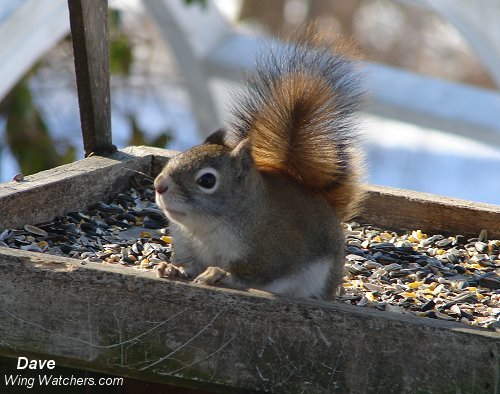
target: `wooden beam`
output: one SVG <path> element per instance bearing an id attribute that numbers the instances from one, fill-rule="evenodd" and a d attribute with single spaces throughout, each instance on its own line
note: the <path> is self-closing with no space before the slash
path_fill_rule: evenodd
<path id="1" fill-rule="evenodd" d="M 122 151 L 116 152 L 109 157 L 92 157 L 27 176 L 22 182 L 10 182 L 3 184 L 0 190 L 0 230 L 7 228 L 21 228 L 26 224 L 33 224 L 50 220 L 71 211 L 81 210 L 99 201 L 104 201 L 108 198 L 131 187 L 129 181 L 134 176 L 144 177 L 151 173 L 152 154 L 139 148 L 129 148 Z"/>
<path id="2" fill-rule="evenodd" d="M 68 0 L 71 30 L 73 44 L 81 123 L 85 154 L 86 157 L 92 154 L 108 154 L 116 150 L 116 146 L 112 145 L 109 72 L 109 53 L 108 30 L 108 0 Z"/>
<path id="3" fill-rule="evenodd" d="M 500 238 L 500 206 L 480 203 L 415 191 L 372 185 L 367 185 L 368 196 L 361 215 L 361 219 L 374 224 L 383 228 L 398 230 L 411 230 L 420 229 L 424 232 L 443 234 L 459 234 L 473 236 L 477 236 L 482 229 L 487 229 L 489 238 L 494 239 Z"/>
<path id="4" fill-rule="evenodd" d="M 188 380 L 202 388 L 208 383 L 232 387 L 231 391 L 250 390 L 290 393 L 359 392 L 466 392 L 496 393 L 500 387 L 498 371 L 500 334 L 456 323 L 440 321 L 322 301 L 294 299 L 176 282 L 155 278 L 154 273 L 90 263 L 84 265 L 72 259 L 0 248 L 0 300 L 0 355 L 56 359 L 56 365 L 74 367 L 159 382 L 184 383 Z"/>

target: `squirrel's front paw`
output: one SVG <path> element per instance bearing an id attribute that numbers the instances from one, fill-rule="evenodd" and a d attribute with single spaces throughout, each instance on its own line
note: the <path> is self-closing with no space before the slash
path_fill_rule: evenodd
<path id="1" fill-rule="evenodd" d="M 170 263 L 161 262 L 158 266 L 157 270 L 158 276 L 158 277 L 171 279 L 180 278 L 185 279 L 189 277 L 182 267 L 179 267 L 174 265 Z"/>
<path id="2" fill-rule="evenodd" d="M 194 283 L 208 285 L 220 284 L 223 285 L 232 285 L 232 278 L 231 274 L 225 271 L 218 267 L 211 266 L 207 268 L 204 272 L 199 275 L 194 279 Z"/>

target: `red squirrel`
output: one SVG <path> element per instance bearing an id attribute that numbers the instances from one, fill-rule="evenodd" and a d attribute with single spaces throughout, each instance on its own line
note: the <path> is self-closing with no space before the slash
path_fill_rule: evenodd
<path id="1" fill-rule="evenodd" d="M 259 59 L 256 73 L 246 79 L 246 92 L 236 97 L 232 123 L 211 135 L 203 144 L 172 158 L 155 180 L 156 202 L 170 220 L 174 251 L 172 263 L 165 271 L 168 278 L 179 274 L 195 278 L 195 283 L 248 287 L 291 296 L 327 299 L 335 295 L 341 286 L 344 266 L 344 238 L 341 221 L 355 215 L 362 201 L 363 156 L 360 151 L 356 112 L 362 99 L 361 77 L 354 62 L 332 50 L 325 43 L 308 41 L 271 50 Z"/>

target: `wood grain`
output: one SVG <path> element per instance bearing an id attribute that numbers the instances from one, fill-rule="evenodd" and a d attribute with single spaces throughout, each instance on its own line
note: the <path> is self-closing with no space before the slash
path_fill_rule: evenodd
<path id="1" fill-rule="evenodd" d="M 56 359 L 56 365 L 83 368 L 153 381 L 174 383 L 187 379 L 203 388 L 209 383 L 232 387 L 231 392 L 238 390 L 270 391 L 280 393 L 301 392 L 314 393 L 337 392 L 470 392 L 495 393 L 499 387 L 498 364 L 500 334 L 451 322 L 445 322 L 327 302 L 258 295 L 240 291 L 200 286 L 156 278 L 152 273 L 89 263 L 85 265 L 71 259 L 0 248 L 0 276 L 2 285 L 0 295 L 0 354 L 11 356 L 21 355 Z"/>
<path id="2" fill-rule="evenodd" d="M 80 109 L 80 115 L 85 154 L 86 158 L 91 154 L 108 154 L 116 150 L 116 146 L 112 145 L 111 122 L 109 60 L 108 25 L 108 0 L 68 0 L 71 30 L 74 54 L 76 76 Z"/>
<path id="3" fill-rule="evenodd" d="M 130 187 L 130 179 L 135 176 L 143 177 L 151 172 L 152 155 L 141 155 L 140 149 L 131 149 L 118 152 L 109 157 L 102 157 L 96 156 L 28 176 L 21 182 L 11 181 L 0 186 L 0 230 L 7 228 L 21 228 L 26 224 L 34 224 L 51 220 L 70 211 L 82 210 L 99 201 L 105 201 L 110 197 Z"/>
<path id="4" fill-rule="evenodd" d="M 487 229 L 489 239 L 500 239 L 500 206 L 478 203 L 464 200 L 407 190 L 371 185 L 367 185 L 368 196 L 360 219 L 379 226 L 397 230 L 405 229 L 409 230 L 420 229 L 424 232 L 445 234 L 460 234 L 477 237 L 481 229 Z"/>

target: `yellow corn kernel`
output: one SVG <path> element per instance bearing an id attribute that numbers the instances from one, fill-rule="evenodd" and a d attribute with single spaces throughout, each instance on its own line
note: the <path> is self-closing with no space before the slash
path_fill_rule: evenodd
<path id="1" fill-rule="evenodd" d="M 172 243 L 172 237 L 168 236 L 165 235 L 165 236 L 160 237 L 161 240 L 167 243 Z"/>
<path id="2" fill-rule="evenodd" d="M 48 248 L 49 245 L 48 244 L 46 241 L 41 241 L 37 243 L 38 247 L 40 247 L 42 249 Z"/>
<path id="3" fill-rule="evenodd" d="M 370 301 L 375 301 L 375 298 L 372 292 L 367 292 L 366 294 L 365 292 L 365 297 Z"/>
<path id="4" fill-rule="evenodd" d="M 417 231 L 416 229 L 416 238 L 418 238 L 420 240 L 425 239 L 427 238 L 427 234 L 423 233 L 422 232 L 419 228 Z"/>
<path id="5" fill-rule="evenodd" d="M 413 243 L 417 243 L 419 242 L 418 238 L 414 237 L 413 234 L 409 236 L 408 240 Z"/>
<path id="6" fill-rule="evenodd" d="M 380 235 L 381 238 L 385 240 L 389 240 L 393 238 L 392 234 L 391 234 L 387 232 L 382 232 Z"/>
<path id="7" fill-rule="evenodd" d="M 413 289 L 417 289 L 424 283 L 421 281 L 415 281 L 417 282 L 408 283 L 408 286 Z"/>
<path id="8" fill-rule="evenodd" d="M 362 288 L 363 286 L 363 282 L 359 280 L 352 280 L 351 283 L 353 287 L 358 288 Z"/>

